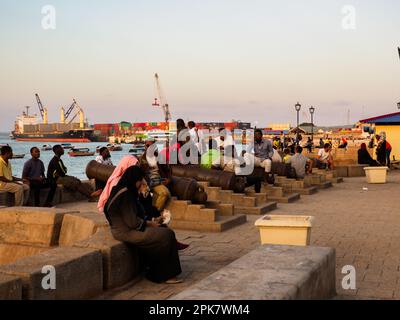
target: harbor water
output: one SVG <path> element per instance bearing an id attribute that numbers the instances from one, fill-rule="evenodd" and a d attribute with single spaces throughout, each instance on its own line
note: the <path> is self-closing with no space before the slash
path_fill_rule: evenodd
<path id="1" fill-rule="evenodd" d="M 0 144 L 9 144 L 13 150 L 13 154 L 25 154 L 25 157 L 21 159 L 12 159 L 11 162 L 14 176 L 21 177 L 24 164 L 27 160 L 31 158 L 30 153 L 30 149 L 35 146 L 41 149 L 42 146 L 46 144 L 53 146 L 58 143 L 44 142 L 19 142 L 9 138 L 8 134 L 0 133 Z M 86 157 L 69 157 L 67 148 L 62 159 L 68 170 L 68 174 L 76 177 L 80 179 L 87 179 L 85 171 L 86 169 L 86 165 L 98 155 Z M 122 144 L 123 151 L 119 151 L 111 152 L 112 161 L 114 165 L 117 165 L 124 156 L 129 154 L 129 150 L 133 147 L 131 144 Z M 77 148 L 81 147 L 90 149 L 90 151 L 95 152 L 97 146 L 104 146 L 108 143 L 93 142 L 95 143 L 70 143 Z M 41 151 L 41 159 L 44 163 L 46 170 L 47 175 L 47 166 L 54 155 L 53 151 Z"/>

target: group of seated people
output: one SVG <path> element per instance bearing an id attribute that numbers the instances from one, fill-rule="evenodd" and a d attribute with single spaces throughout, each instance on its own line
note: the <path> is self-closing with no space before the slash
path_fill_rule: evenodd
<path id="1" fill-rule="evenodd" d="M 0 164 L 0 190 L 15 193 L 15 205 L 23 205 L 28 197 L 26 193 L 32 190 L 36 207 L 40 205 L 40 191 L 44 188 L 50 189 L 44 206 L 51 206 L 57 184 L 61 184 L 67 189 L 82 193 L 91 201 L 98 199 L 97 206 L 100 212 L 104 213 L 109 223 L 113 237 L 117 240 L 134 245 L 144 259 L 147 278 L 155 282 L 164 282 L 172 284 L 182 282 L 177 277 L 181 272 L 181 268 L 178 251 L 186 249 L 188 245 L 178 242 L 174 232 L 168 226 L 168 211 L 166 207 L 171 197 L 169 188 L 172 179 L 169 161 L 174 148 L 178 151 L 186 144 L 193 144 L 197 149 L 195 156 L 199 158 L 202 167 L 235 172 L 244 164 L 252 163 L 257 167 L 263 168 L 267 176 L 272 173 L 272 162 L 282 162 L 282 157 L 270 141 L 263 138 L 262 130 L 256 130 L 254 142 L 241 155 L 244 163 L 239 162 L 234 146 L 220 129 L 220 136 L 215 139 L 209 139 L 208 149 L 201 140 L 193 121 L 187 129 L 182 119 L 178 121 L 178 135 L 188 133 L 187 137 L 178 140 L 176 145 L 167 146 L 159 152 L 153 139 L 145 140 L 145 153 L 139 158 L 129 155 L 121 160 L 106 183 L 96 180 L 96 191 L 90 190 L 77 178 L 67 175 L 67 170 L 61 158 L 65 150 L 59 145 L 53 146 L 54 158 L 50 161 L 46 175 L 44 165 L 40 158 L 40 150 L 35 147 L 31 149 L 31 159 L 25 163 L 22 178 L 13 177 L 10 161 L 13 155 L 11 147 L 3 147 L 1 151 Z M 298 178 L 302 178 L 313 170 L 313 162 L 302 154 L 303 150 L 302 146 L 297 146 L 294 155 L 285 154 L 283 161 L 295 169 Z M 331 145 L 325 145 L 318 155 L 317 167 L 333 168 Z M 113 165 L 108 148 L 102 148 L 96 161 L 104 165 Z M 247 185 L 255 185 L 256 192 L 260 192 L 261 181 L 247 176 Z"/>
<path id="2" fill-rule="evenodd" d="M 43 189 L 49 189 L 44 205 L 46 207 L 52 207 L 57 185 L 61 185 L 72 192 L 78 192 L 84 195 L 91 201 L 96 201 L 96 198 L 101 194 L 101 190 L 93 191 L 88 185 L 84 184 L 77 178 L 67 174 L 67 169 L 61 158 L 64 154 L 64 149 L 60 144 L 53 147 L 54 156 L 49 163 L 46 175 L 44 163 L 40 158 L 40 149 L 37 147 L 32 147 L 30 151 L 31 157 L 24 165 L 23 170 L 22 177 L 20 178 L 13 176 L 11 163 L 10 161 L 13 157 L 13 149 L 9 146 L 4 146 L 1 148 L 0 161 L 0 191 L 8 192 L 14 194 L 15 202 L 15 206 L 22 206 L 27 204 L 29 200 L 30 192 L 32 192 L 34 197 L 34 206 L 40 206 L 40 194 Z"/>

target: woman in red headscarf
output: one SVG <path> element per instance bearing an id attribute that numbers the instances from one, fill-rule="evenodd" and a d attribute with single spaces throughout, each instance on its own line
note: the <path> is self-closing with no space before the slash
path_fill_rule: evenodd
<path id="1" fill-rule="evenodd" d="M 378 166 L 377 162 L 374 160 L 372 158 L 367 149 L 367 147 L 365 143 L 362 143 L 360 148 L 358 151 L 358 164 L 366 164 L 372 166 Z"/>

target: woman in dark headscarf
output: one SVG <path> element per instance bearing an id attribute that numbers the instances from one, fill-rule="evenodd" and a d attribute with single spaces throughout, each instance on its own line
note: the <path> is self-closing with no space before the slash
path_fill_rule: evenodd
<path id="1" fill-rule="evenodd" d="M 362 143 L 360 148 L 358 151 L 358 164 L 367 164 L 371 166 L 376 166 L 378 165 L 376 161 L 372 159 L 372 158 L 367 149 L 367 147 L 365 143 Z"/>
<path id="2" fill-rule="evenodd" d="M 147 221 L 144 219 L 145 213 L 139 201 L 139 189 L 142 183 L 144 177 L 144 173 L 138 166 L 133 166 L 127 169 L 117 185 L 113 188 L 110 196 L 104 208 L 104 212 L 110 224 L 112 234 L 116 240 L 132 244 L 139 249 L 139 251 L 144 258 L 145 265 L 147 268 L 147 278 L 152 281 L 159 283 L 163 282 L 172 283 L 177 283 L 181 282 L 175 277 L 181 273 L 181 269 L 175 234 L 171 229 L 162 227 L 157 223 L 153 221 Z"/>

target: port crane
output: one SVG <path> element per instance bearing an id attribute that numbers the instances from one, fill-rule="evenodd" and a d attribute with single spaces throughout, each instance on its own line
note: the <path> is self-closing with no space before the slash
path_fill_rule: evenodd
<path id="1" fill-rule="evenodd" d="M 165 121 L 168 125 L 172 118 L 169 110 L 169 106 L 166 100 L 164 93 L 163 93 L 159 77 L 157 73 L 155 75 L 155 85 L 156 97 L 153 102 L 153 106 L 157 107 L 161 106 L 162 109 L 164 114 Z"/>
<path id="2" fill-rule="evenodd" d="M 66 122 L 73 112 L 74 110 L 75 112 L 75 113 L 72 117 L 67 123 L 69 124 L 71 123 L 75 120 L 78 115 L 81 117 L 82 117 L 83 114 L 83 110 L 79 105 L 75 99 L 73 99 L 73 102 L 66 112 L 65 112 L 64 108 L 61 108 L 61 123 L 66 123 Z M 80 120 L 81 123 L 81 118 Z"/>
<path id="3" fill-rule="evenodd" d="M 40 98 L 38 94 L 35 94 L 35 95 L 37 102 L 40 113 L 42 120 L 44 120 L 45 111 Z"/>

